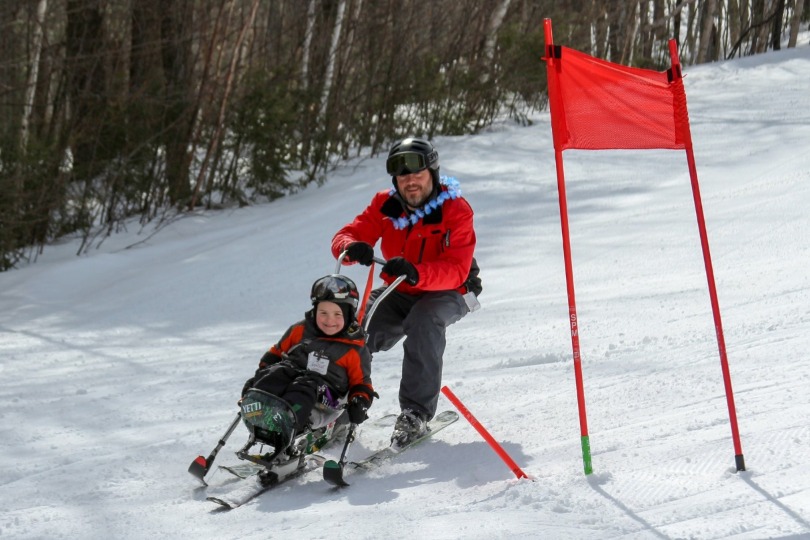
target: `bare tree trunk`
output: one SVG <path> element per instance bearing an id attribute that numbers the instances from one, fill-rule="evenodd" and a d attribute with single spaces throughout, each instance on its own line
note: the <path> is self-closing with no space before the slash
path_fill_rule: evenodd
<path id="1" fill-rule="evenodd" d="M 680 32 L 681 30 L 681 11 L 682 10 L 678 9 L 673 11 L 673 32 L 674 38 L 678 47 L 679 55 L 681 59 L 685 58 L 681 36 Z"/>
<path id="2" fill-rule="evenodd" d="M 728 42 L 732 44 L 736 43 L 740 37 L 741 27 L 741 12 L 739 2 L 738 0 L 727 0 L 728 2 L 727 14 L 729 34 Z"/>
<path id="3" fill-rule="evenodd" d="M 706 0 L 705 9 L 703 16 L 701 31 L 699 38 L 699 43 L 696 62 L 699 64 L 706 62 L 709 55 L 709 48 L 712 42 L 715 14 L 717 6 L 716 0 Z"/>
<path id="4" fill-rule="evenodd" d="M 688 52 L 690 60 L 690 63 L 694 63 L 696 59 L 697 48 L 696 43 L 698 31 L 695 29 L 700 7 L 693 4 L 689 6 L 689 9 L 687 19 L 687 31 L 685 39 L 685 48 Z"/>
<path id="5" fill-rule="evenodd" d="M 221 3 L 211 33 L 202 61 L 202 69 L 196 84 L 196 95 L 190 113 L 190 120 L 188 142 L 189 149 L 187 153 L 176 156 L 183 161 L 178 160 L 175 164 L 181 174 L 171 179 L 170 192 L 171 204 L 184 203 L 192 198 L 192 192 L 189 186 L 187 174 L 189 173 L 193 159 L 200 141 L 204 127 L 203 112 L 205 108 L 205 97 L 212 82 L 212 78 L 217 75 L 211 75 L 212 67 L 214 63 L 213 55 L 215 50 L 222 39 L 220 32 L 220 27 L 225 7 L 224 3 Z M 206 29 L 201 21 L 200 28 L 194 31 L 201 36 L 206 36 Z M 202 38 L 200 38 L 199 49 L 203 48 Z"/>
<path id="6" fill-rule="evenodd" d="M 648 23 L 650 19 L 654 20 L 660 16 L 656 11 L 661 4 L 659 0 L 655 0 L 651 5 L 645 2 L 640 3 L 639 26 L 640 35 L 639 46 L 639 51 L 643 58 L 652 59 L 652 47 L 657 40 L 655 36 L 660 30 L 656 29 L 655 32 Z"/>
<path id="7" fill-rule="evenodd" d="M 68 131 L 73 158 L 73 173 L 75 178 L 85 180 L 93 178 L 102 168 L 101 149 L 106 142 L 99 136 L 104 125 L 100 119 L 104 116 L 106 75 L 102 58 L 104 53 L 103 30 L 103 10 L 101 0 L 68 0 L 67 5 L 66 49 L 67 93 L 69 108 L 69 122 Z"/>
<path id="8" fill-rule="evenodd" d="M 328 56 L 320 107 L 319 110 L 319 117 L 323 118 L 327 111 L 337 56 L 337 50 L 340 38 L 340 35 L 344 17 L 346 0 L 340 0 L 339 3 Z"/>
<path id="9" fill-rule="evenodd" d="M 616 0 L 613 14 L 609 13 L 608 18 L 609 22 L 608 29 L 608 47 L 606 59 L 612 62 L 619 62 L 622 52 L 620 46 L 623 41 L 623 37 L 625 34 L 625 29 L 623 25 L 626 18 L 628 0 Z"/>
<path id="10" fill-rule="evenodd" d="M 767 51 L 772 26 L 764 23 L 770 20 L 769 13 L 771 0 L 757 0 L 753 3 L 755 7 L 752 11 L 752 26 L 756 24 L 758 29 L 755 35 L 755 45 L 752 49 L 752 53 L 761 53 Z"/>
<path id="11" fill-rule="evenodd" d="M 217 153 L 224 126 L 225 114 L 227 111 L 228 102 L 233 88 L 236 71 L 240 56 L 240 50 L 247 31 L 252 28 L 258 9 L 260 0 L 254 0 L 250 15 L 247 22 L 243 25 L 233 50 L 229 70 L 227 75 L 225 91 L 221 101 L 218 115 L 213 134 L 199 171 L 192 196 L 188 208 L 193 210 L 196 205 L 201 187 L 207 171 L 208 164 L 214 155 Z"/>
<path id="12" fill-rule="evenodd" d="M 596 13 L 594 27 L 595 25 L 595 48 L 594 53 L 597 58 L 607 59 L 608 43 L 608 15 L 606 10 L 602 3 L 594 0 L 594 6 Z"/>
<path id="13" fill-rule="evenodd" d="M 785 6 L 785 0 L 776 0 L 774 8 L 774 17 L 772 27 L 772 36 L 771 41 L 773 50 L 781 50 L 781 42 L 782 28 Z"/>
<path id="14" fill-rule="evenodd" d="M 750 31 L 751 27 L 755 20 L 754 11 L 753 12 L 755 0 L 740 0 L 740 34 L 737 41 L 739 41 L 745 38 L 745 32 Z"/>
<path id="15" fill-rule="evenodd" d="M 796 47 L 799 32 L 801 25 L 803 11 L 805 2 L 802 0 L 795 0 L 794 12 L 791 20 L 788 47 L 792 48 Z"/>
<path id="16" fill-rule="evenodd" d="M 670 12 L 666 13 L 663 6 L 658 4 L 658 0 L 656 0 L 654 15 L 654 20 L 648 27 L 656 29 L 656 39 L 662 39 L 666 40 L 668 35 L 667 28 L 670 19 L 673 19 L 672 34 L 679 43 L 681 13 L 684 8 L 696 2 L 698 0 L 679 0 L 676 6 L 674 6 Z"/>
<path id="17" fill-rule="evenodd" d="M 309 67 L 309 63 L 312 39 L 315 23 L 315 8 L 316 0 L 309 0 L 307 11 L 305 36 L 303 46 L 300 79 L 300 85 L 302 89 L 306 89 L 308 85 Z"/>
<path id="18" fill-rule="evenodd" d="M 356 30 L 359 24 L 363 7 L 363 0 L 354 0 L 354 8 L 349 18 L 349 22 L 345 36 L 342 54 L 341 64 L 346 65 L 350 65 L 352 64 L 350 55 L 354 52 L 354 46 L 356 38 Z"/>
<path id="19" fill-rule="evenodd" d="M 161 119 L 161 104 L 154 96 L 164 95 L 166 86 L 163 65 L 161 41 L 161 21 L 164 16 L 162 12 L 165 8 L 163 0 L 141 0 L 132 5 L 131 18 L 129 65 L 129 108 L 131 117 L 128 121 L 130 133 L 137 137 L 149 132 L 155 133 L 160 129 Z"/>
<path id="20" fill-rule="evenodd" d="M 723 58 L 728 47 L 726 4 L 722 1 L 718 1 L 716 9 L 715 23 L 712 43 L 710 47 L 710 52 L 709 61 L 717 61 Z"/>
<path id="21" fill-rule="evenodd" d="M 30 61 L 30 69 L 25 90 L 24 107 L 20 130 L 20 147 L 24 154 L 28 144 L 29 127 L 36 91 L 40 58 L 42 48 L 43 28 L 45 16 L 47 9 L 47 0 L 39 0 L 37 7 L 32 47 L 32 57 Z"/>
<path id="22" fill-rule="evenodd" d="M 488 67 L 482 72 L 481 79 L 482 83 L 488 81 L 494 68 L 493 63 L 495 51 L 495 47 L 497 42 L 497 34 L 502 24 L 511 2 L 511 0 L 501 0 L 501 2 L 493 13 L 489 21 L 489 25 L 484 46 L 483 56 Z"/>
<path id="23" fill-rule="evenodd" d="M 157 205 L 164 205 L 166 197 L 171 206 L 182 200 L 187 200 L 190 195 L 189 174 L 191 162 L 191 148 L 194 143 L 196 119 L 199 108 L 199 98 L 195 95 L 198 86 L 204 86 L 206 81 L 195 83 L 193 75 L 195 61 L 193 49 L 204 49 L 204 42 L 194 31 L 194 9 L 191 0 L 162 0 L 163 15 L 161 25 L 161 54 L 166 86 L 163 98 L 166 108 L 166 127 L 161 139 L 166 152 L 165 167 L 165 187 L 157 194 Z M 207 67 L 207 56 L 203 65 Z"/>
<path id="24" fill-rule="evenodd" d="M 625 27 L 631 27 L 625 37 L 621 55 L 620 64 L 625 65 L 631 64 L 633 59 L 633 51 L 638 31 L 640 14 L 639 9 L 641 4 L 637 1 L 632 3 L 626 14 L 625 21 Z"/>

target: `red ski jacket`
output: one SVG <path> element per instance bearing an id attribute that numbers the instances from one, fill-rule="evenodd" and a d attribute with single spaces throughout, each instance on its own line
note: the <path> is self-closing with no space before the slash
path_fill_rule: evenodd
<path id="1" fill-rule="evenodd" d="M 464 283 L 470 272 L 476 241 L 473 223 L 473 212 L 467 201 L 446 185 L 442 184 L 437 200 L 444 199 L 441 204 L 431 207 L 428 212 L 409 213 L 395 190 L 387 190 L 376 193 L 367 208 L 350 223 L 341 228 L 333 237 L 331 249 L 336 259 L 349 243 L 361 241 L 374 246 L 380 239 L 382 255 L 387 260 L 394 257 L 403 257 L 415 266 L 419 274 L 419 283 L 414 287 L 404 282 L 398 286 L 397 291 L 409 294 L 417 294 L 429 291 L 456 290 L 462 294 L 468 292 Z M 397 276 L 383 275 L 384 282 L 391 284 Z"/>

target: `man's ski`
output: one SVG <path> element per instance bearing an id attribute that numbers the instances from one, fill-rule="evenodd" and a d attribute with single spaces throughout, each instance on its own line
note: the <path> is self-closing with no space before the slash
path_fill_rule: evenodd
<path id="1" fill-rule="evenodd" d="M 455 411 L 448 410 L 442 412 L 437 415 L 428 423 L 429 429 L 423 436 L 410 442 L 408 445 L 397 448 L 390 446 L 384 448 L 374 453 L 359 461 L 350 462 L 355 468 L 367 470 L 377 466 L 385 460 L 395 456 L 414 446 L 431 437 L 441 430 L 450 425 L 458 420 L 459 416 Z"/>
<path id="2" fill-rule="evenodd" d="M 437 415 L 428 423 L 429 429 L 423 436 L 410 442 L 405 446 L 398 447 L 388 446 L 377 451 L 358 461 L 352 461 L 347 464 L 349 469 L 369 470 L 379 465 L 385 461 L 397 455 L 431 437 L 449 425 L 457 421 L 460 416 L 454 411 L 447 410 L 442 412 Z M 331 484 L 341 487 L 349 485 L 342 479 L 342 468 L 338 471 L 339 464 L 330 460 L 324 466 L 324 479 Z"/>

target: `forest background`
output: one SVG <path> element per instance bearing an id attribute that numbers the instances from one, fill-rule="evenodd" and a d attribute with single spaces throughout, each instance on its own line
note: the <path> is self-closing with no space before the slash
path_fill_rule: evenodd
<path id="1" fill-rule="evenodd" d="M 661 70 L 669 67 L 668 39 L 677 40 L 682 64 L 691 65 L 796 46 L 799 32 L 810 20 L 810 0 L 586 0 L 563 2 L 524 0 L 0 0 L 0 272 L 35 259 L 47 244 L 65 235 L 79 235 L 81 254 L 136 217 L 141 225 L 159 226 L 198 208 L 217 208 L 275 199 L 325 179 L 330 169 L 343 159 L 386 151 L 390 141 L 410 133 L 427 137 L 476 133 L 503 116 L 528 124 L 530 113 L 546 108 L 543 19 L 553 20 L 555 42 L 619 64 Z"/>

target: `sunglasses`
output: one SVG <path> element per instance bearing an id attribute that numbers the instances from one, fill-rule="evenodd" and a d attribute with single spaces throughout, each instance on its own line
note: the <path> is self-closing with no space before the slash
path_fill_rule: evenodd
<path id="1" fill-rule="evenodd" d="M 387 173 L 393 176 L 399 176 L 407 174 L 413 174 L 425 169 L 429 166 L 428 160 L 431 156 L 426 156 L 417 152 L 403 152 L 389 157 L 386 163 Z"/>

